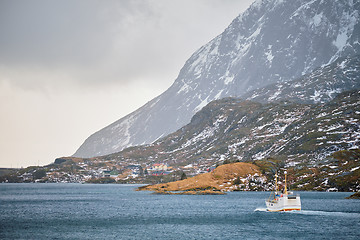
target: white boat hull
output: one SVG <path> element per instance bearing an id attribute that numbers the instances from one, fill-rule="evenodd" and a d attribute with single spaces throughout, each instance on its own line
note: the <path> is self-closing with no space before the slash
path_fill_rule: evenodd
<path id="1" fill-rule="evenodd" d="M 296 210 L 300 211 L 301 209 L 301 203 L 300 196 L 298 195 L 285 195 L 276 198 L 272 200 L 268 200 L 266 201 L 267 211 L 277 212 L 280 211 L 296 211 Z"/>

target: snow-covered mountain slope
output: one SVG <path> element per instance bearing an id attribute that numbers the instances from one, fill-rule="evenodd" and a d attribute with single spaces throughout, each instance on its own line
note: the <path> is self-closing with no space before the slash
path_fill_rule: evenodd
<path id="1" fill-rule="evenodd" d="M 207 166 L 218 164 L 225 160 L 232 161 L 242 161 L 265 160 L 270 157 L 284 162 L 287 166 L 304 165 L 311 167 L 315 166 L 335 152 L 340 150 L 359 149 L 360 145 L 360 90 L 354 90 L 340 94 L 329 102 L 322 104 L 303 104 L 287 102 L 271 103 L 265 104 L 233 98 L 226 98 L 214 101 L 195 114 L 190 123 L 173 133 L 151 144 L 124 149 L 120 152 L 98 158 L 98 160 L 112 160 L 120 163 L 149 165 L 159 162 L 166 163 L 172 166 L 183 166 L 194 163 Z"/>
<path id="2" fill-rule="evenodd" d="M 134 112 L 99 131 L 90 136 L 77 151 L 73 156 L 86 157 L 103 155 L 119 151 L 126 147 L 152 142 L 174 131 L 188 123 L 193 115 L 208 103 L 213 100 L 229 96 L 240 96 L 246 92 L 277 82 L 290 81 L 310 72 L 318 67 L 332 63 L 339 57 L 352 56 L 360 53 L 360 2 L 351 0 L 337 1 L 313 0 L 257 0 L 242 14 L 235 19 L 224 32 L 194 53 L 187 61 L 172 86 L 162 94 Z"/>
<path id="3" fill-rule="evenodd" d="M 305 103 L 324 103 L 331 100 L 339 93 L 353 89 L 360 89 L 360 55 L 356 55 L 351 57 L 341 58 L 330 64 L 319 68 L 310 73 L 292 81 L 275 83 L 262 88 L 251 91 L 241 96 L 245 99 L 263 103 L 270 102 L 277 102 L 287 100 L 294 102 Z"/>

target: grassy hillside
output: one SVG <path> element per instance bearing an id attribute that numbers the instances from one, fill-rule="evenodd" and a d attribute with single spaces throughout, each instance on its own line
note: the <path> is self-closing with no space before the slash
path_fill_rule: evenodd
<path id="1" fill-rule="evenodd" d="M 195 191 L 206 191 L 210 193 L 214 191 L 245 190 L 254 190 L 259 188 L 255 185 L 250 183 L 262 182 L 266 182 L 266 178 L 260 173 L 259 167 L 250 163 L 232 163 L 230 164 L 225 164 L 218 167 L 213 171 L 208 173 L 201 174 L 191 178 L 186 179 L 179 181 L 161 184 L 152 185 L 139 188 L 139 190 L 148 190 L 160 192 L 177 192 L 179 191 L 187 193 Z"/>

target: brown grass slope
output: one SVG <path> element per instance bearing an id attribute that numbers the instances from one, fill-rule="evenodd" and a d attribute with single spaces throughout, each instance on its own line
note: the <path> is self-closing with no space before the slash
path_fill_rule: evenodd
<path id="1" fill-rule="evenodd" d="M 259 167 L 253 164 L 249 163 L 237 162 L 239 163 L 234 163 L 222 165 L 218 167 L 212 172 L 202 174 L 186 179 L 174 182 L 166 183 L 162 184 L 150 185 L 139 188 L 139 190 L 147 190 L 161 192 L 166 192 L 170 191 L 174 192 L 179 191 L 218 191 L 225 190 L 228 182 L 232 182 L 236 177 L 244 178 L 250 175 L 257 174 L 261 175 Z"/>

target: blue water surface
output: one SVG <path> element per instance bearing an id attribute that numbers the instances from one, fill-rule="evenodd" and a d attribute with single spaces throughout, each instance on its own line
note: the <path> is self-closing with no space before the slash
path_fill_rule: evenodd
<path id="1" fill-rule="evenodd" d="M 274 213 L 266 212 L 264 200 L 269 196 L 269 192 L 233 192 L 226 195 L 155 195 L 145 191 L 134 191 L 140 185 L 118 185 L 114 184 L 104 185 L 76 184 L 0 184 L 0 239 L 359 239 L 360 233 L 360 200 L 350 200 L 344 199 L 349 193 L 301 192 L 302 211 L 298 212 Z"/>

